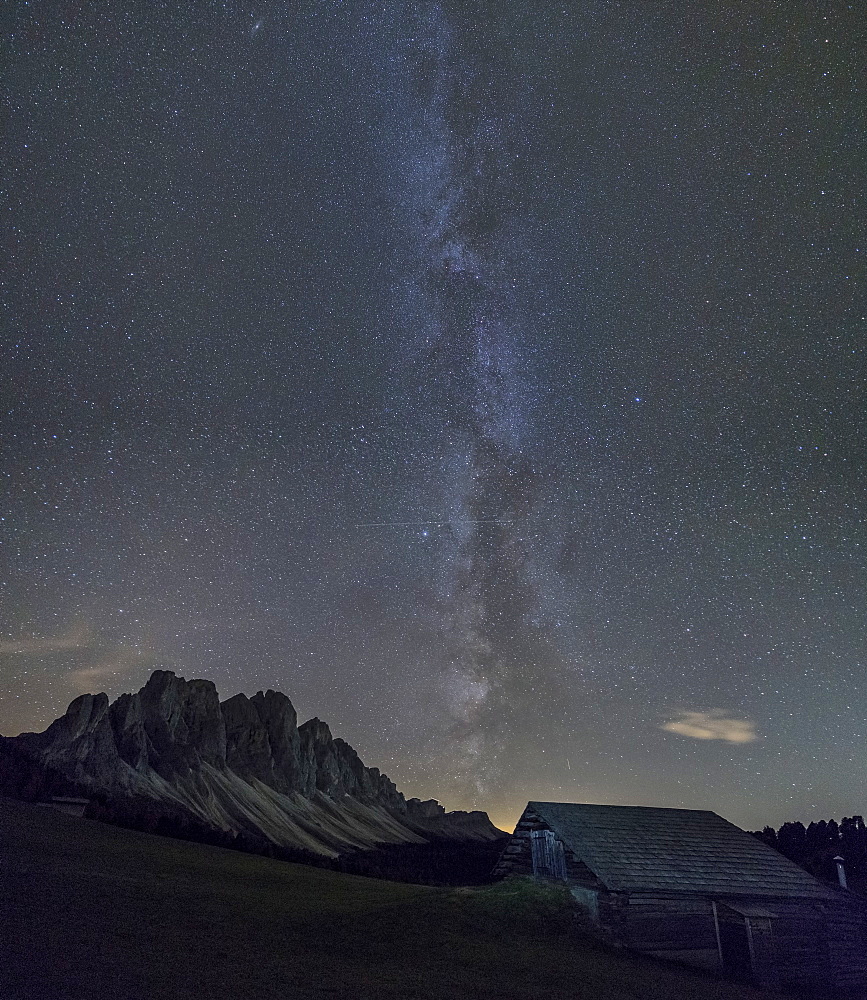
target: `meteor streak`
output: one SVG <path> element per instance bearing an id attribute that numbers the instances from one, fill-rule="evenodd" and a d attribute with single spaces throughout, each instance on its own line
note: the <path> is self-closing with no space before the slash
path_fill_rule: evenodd
<path id="1" fill-rule="evenodd" d="M 514 521 L 497 519 L 475 519 L 471 520 L 460 520 L 397 522 L 379 522 L 357 523 L 355 527 L 388 526 L 442 526 L 484 524 L 497 524 L 510 525 L 515 523 Z"/>

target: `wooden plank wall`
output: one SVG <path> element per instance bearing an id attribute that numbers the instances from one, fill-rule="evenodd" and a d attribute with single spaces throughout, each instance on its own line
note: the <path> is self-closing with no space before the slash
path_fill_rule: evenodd
<path id="1" fill-rule="evenodd" d="M 719 968 L 719 955 L 712 903 L 709 899 L 697 896 L 634 893 L 630 895 L 625 906 L 618 937 L 627 946 L 643 953 L 671 959 L 706 968 Z"/>
<path id="2" fill-rule="evenodd" d="M 831 965 L 834 972 L 834 984 L 837 988 L 839 995 L 864 1000 L 867 996 L 867 921 L 864 914 L 853 907 L 842 906 L 830 908 L 826 915 L 826 921 L 828 929 L 828 948 Z"/>

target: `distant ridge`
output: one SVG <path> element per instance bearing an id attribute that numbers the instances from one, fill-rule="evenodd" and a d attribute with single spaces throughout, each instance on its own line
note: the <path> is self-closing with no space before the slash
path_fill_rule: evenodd
<path id="1" fill-rule="evenodd" d="M 390 779 L 374 767 L 366 767 L 350 744 L 333 737 L 326 723 L 314 718 L 298 727 L 296 711 L 287 695 L 270 690 L 248 697 L 241 693 L 221 703 L 212 681 L 186 679 L 158 669 L 138 693 L 123 695 L 110 704 L 106 694 L 82 694 L 45 732 L 0 739 L 0 792 L 31 801 L 69 793 L 91 797 L 89 815 L 133 826 L 256 848 L 269 845 L 325 858 L 392 844 L 425 843 L 428 839 L 484 842 L 504 836 L 483 812 L 449 812 L 434 800 L 405 799 Z"/>

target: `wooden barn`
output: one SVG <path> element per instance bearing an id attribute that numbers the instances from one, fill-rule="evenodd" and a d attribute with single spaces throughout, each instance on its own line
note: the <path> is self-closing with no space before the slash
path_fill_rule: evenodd
<path id="1" fill-rule="evenodd" d="M 529 802 L 495 869 L 496 875 L 520 874 L 565 881 L 595 922 L 618 943 L 652 955 L 715 970 L 736 979 L 771 988 L 794 988 L 803 993 L 836 991 L 839 996 L 867 998 L 867 923 L 864 900 L 841 888 L 826 886 L 765 844 L 710 811 L 623 806 Z"/>

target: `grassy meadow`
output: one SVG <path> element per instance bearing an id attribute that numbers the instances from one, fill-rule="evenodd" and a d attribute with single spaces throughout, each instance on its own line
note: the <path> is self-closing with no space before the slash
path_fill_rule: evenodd
<path id="1" fill-rule="evenodd" d="M 469 890 L 434 888 L 369 879 L 106 826 L 27 804 L 0 798 L 0 996 L 5 1000 L 320 1000 L 441 1000 L 464 997 L 473 1000 L 631 1000 L 754 1000 L 763 994 L 681 969 L 609 949 L 579 935 L 564 892 L 521 879 Z"/>

